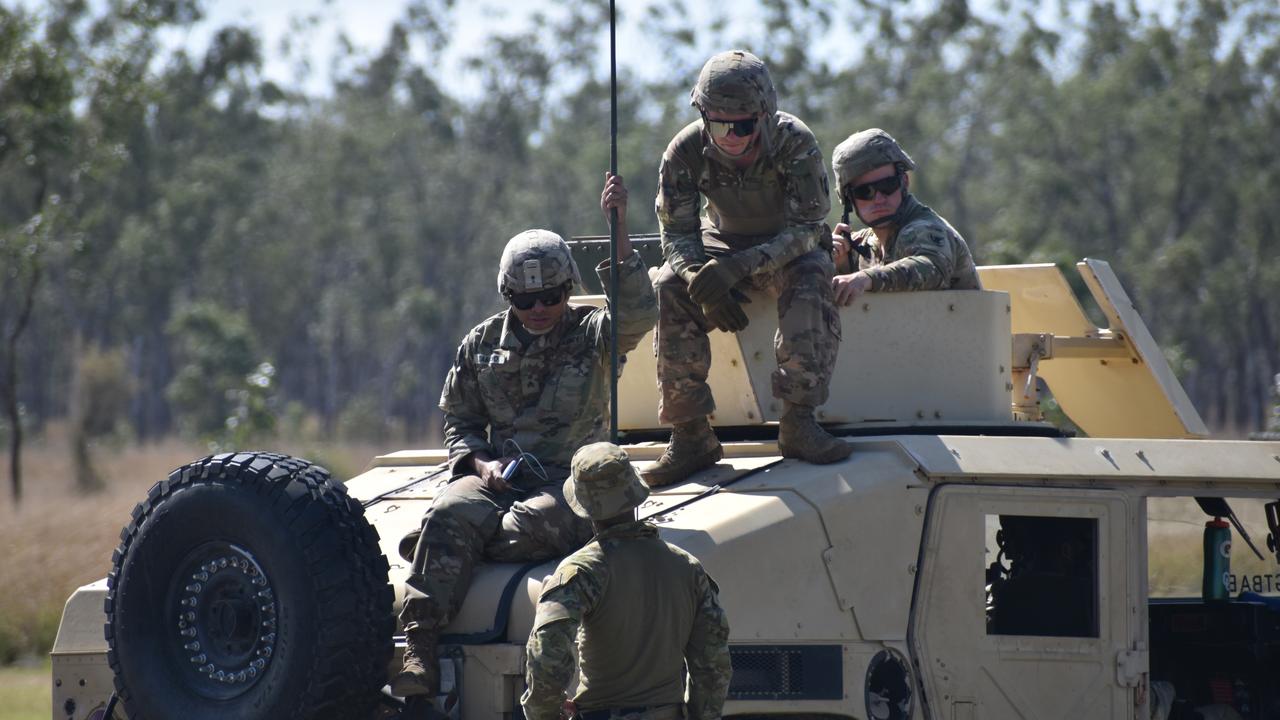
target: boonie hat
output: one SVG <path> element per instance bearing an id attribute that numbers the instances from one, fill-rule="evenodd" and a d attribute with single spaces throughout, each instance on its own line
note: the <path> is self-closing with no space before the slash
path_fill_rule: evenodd
<path id="1" fill-rule="evenodd" d="M 571 475 L 564 483 L 563 488 L 566 501 L 575 514 L 584 518 L 600 521 L 622 514 L 639 506 L 649 495 L 649 489 L 632 465 L 626 452 L 615 444 L 607 442 L 598 442 L 583 447 L 576 451 L 571 461 Z"/>

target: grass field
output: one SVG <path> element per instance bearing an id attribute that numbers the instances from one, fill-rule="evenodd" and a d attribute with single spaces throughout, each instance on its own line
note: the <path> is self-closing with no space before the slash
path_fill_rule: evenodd
<path id="1" fill-rule="evenodd" d="M 172 469 L 208 454 L 208 449 L 198 444 L 173 440 L 139 446 L 95 449 L 95 465 L 106 484 L 105 490 L 85 496 L 74 488 L 70 451 L 55 429 L 24 448 L 24 500 L 16 508 L 9 494 L 8 453 L 0 453 L 0 553 L 4 560 L 0 565 L 0 668 L 20 659 L 38 658 L 50 650 L 66 599 L 76 587 L 106 576 L 113 551 L 135 504 L 155 481 L 165 478 Z M 278 449 L 326 465 L 338 478 L 346 479 L 360 472 L 374 456 L 389 449 L 366 446 L 283 446 Z M 10 706 L 0 701 L 0 714 L 9 719 Z"/>
<path id="2" fill-rule="evenodd" d="M 42 665 L 5 667 L 0 669 L 0 714 L 7 720 L 49 720 L 51 713 L 50 667 L 47 659 Z"/>

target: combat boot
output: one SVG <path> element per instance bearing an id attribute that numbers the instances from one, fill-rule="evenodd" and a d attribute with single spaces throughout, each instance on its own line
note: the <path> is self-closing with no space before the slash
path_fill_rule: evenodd
<path id="1" fill-rule="evenodd" d="M 831 435 L 817 423 L 812 406 L 787 403 L 786 411 L 780 421 L 778 441 L 779 450 L 783 457 L 795 458 L 816 464 L 827 464 L 836 462 L 849 456 L 853 449 L 851 445 Z"/>
<path id="2" fill-rule="evenodd" d="M 396 696 L 403 697 L 423 695 L 433 698 L 439 693 L 439 665 L 436 652 L 436 636 L 434 632 L 418 628 L 406 630 L 406 644 L 401 671 L 391 681 L 391 693 Z"/>
<path id="3" fill-rule="evenodd" d="M 706 417 L 678 424 L 673 427 L 670 443 L 658 460 L 640 474 L 649 487 L 661 487 L 682 481 L 694 473 L 713 465 L 723 458 L 723 449 Z"/>

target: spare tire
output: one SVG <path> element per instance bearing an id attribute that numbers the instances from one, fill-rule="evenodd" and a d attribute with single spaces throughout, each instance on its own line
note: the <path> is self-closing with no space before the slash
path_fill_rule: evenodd
<path id="1" fill-rule="evenodd" d="M 375 529 L 365 520 L 363 509 L 324 468 L 276 453 L 217 454 L 178 469 L 150 489 L 146 499 L 136 506 L 113 557 L 105 603 L 108 655 L 117 693 L 132 720 L 181 717 L 185 720 L 257 720 L 370 717 L 386 678 L 392 651 L 393 593 Z"/>

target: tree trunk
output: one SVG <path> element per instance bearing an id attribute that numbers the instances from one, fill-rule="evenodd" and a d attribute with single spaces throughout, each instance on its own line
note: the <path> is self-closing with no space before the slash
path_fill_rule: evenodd
<path id="1" fill-rule="evenodd" d="M 30 282 L 26 289 L 22 307 L 12 329 L 6 338 L 4 364 L 6 372 L 4 394 L 7 415 L 11 426 L 10 437 L 10 470 L 12 498 L 15 506 L 21 503 L 22 497 L 21 459 L 22 429 L 18 398 L 18 369 L 17 342 L 27 325 L 32 312 L 35 296 L 41 273 L 38 261 L 33 264 Z"/>
<path id="2" fill-rule="evenodd" d="M 22 498 L 21 457 L 22 431 L 14 387 L 16 383 L 16 370 L 13 362 L 9 362 L 7 366 L 5 396 L 6 412 L 11 426 L 9 451 L 10 455 L 11 494 L 15 506 L 20 505 Z"/>
<path id="3" fill-rule="evenodd" d="M 104 486 L 102 479 L 93 466 L 89 443 L 88 416 L 88 408 L 89 400 L 85 386 L 83 370 L 84 342 L 83 335 L 77 330 L 73 335 L 71 346 L 71 358 L 72 366 L 69 396 L 69 419 L 70 439 L 76 488 L 83 492 L 90 493 L 102 490 Z"/>

